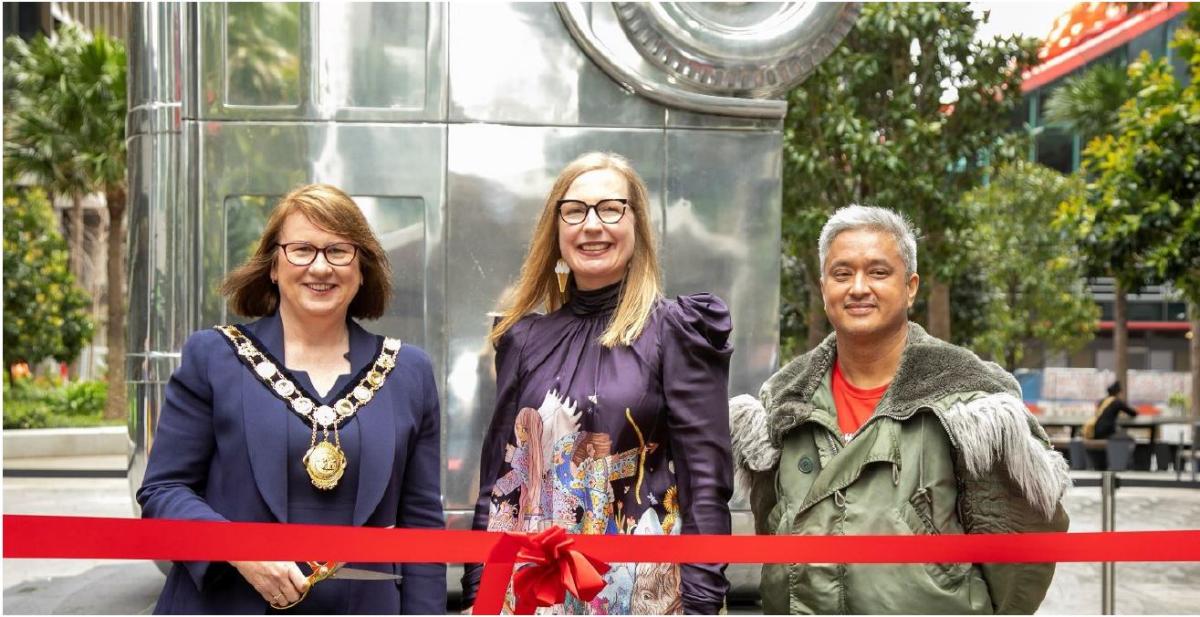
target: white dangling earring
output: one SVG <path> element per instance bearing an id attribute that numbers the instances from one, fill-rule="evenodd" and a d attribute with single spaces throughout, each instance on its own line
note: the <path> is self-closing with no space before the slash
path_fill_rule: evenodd
<path id="1" fill-rule="evenodd" d="M 555 272 L 560 292 L 565 294 L 569 275 L 571 271 L 567 263 L 564 259 L 560 258 L 557 261 L 555 268 Z"/>

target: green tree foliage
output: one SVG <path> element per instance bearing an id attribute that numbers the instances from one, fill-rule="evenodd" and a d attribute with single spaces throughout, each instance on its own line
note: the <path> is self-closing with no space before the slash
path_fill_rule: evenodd
<path id="1" fill-rule="evenodd" d="M 979 270 L 984 288 L 990 290 L 982 331 L 975 336 L 971 344 L 977 352 L 988 354 L 1010 370 L 1014 370 L 1024 357 L 1027 342 L 1031 339 L 1039 340 L 1046 350 L 1070 351 L 1091 340 L 1099 309 L 1083 286 L 1083 262 L 1068 232 L 1052 226 L 1058 204 L 1072 199 L 1082 191 L 1082 182 L 1035 163 L 1020 161 L 1000 167 L 988 186 L 976 189 L 964 195 L 960 207 L 973 219 L 971 227 L 962 237 L 976 253 L 975 265 Z"/>
<path id="2" fill-rule="evenodd" d="M 1127 76 L 1125 67 L 1118 64 L 1105 63 L 1091 66 L 1083 73 L 1067 78 L 1046 102 L 1046 120 L 1052 124 L 1059 124 L 1078 132 L 1087 140 L 1110 133 L 1116 127 L 1121 106 L 1134 95 L 1135 91 Z"/>
<path id="3" fill-rule="evenodd" d="M 1118 127 L 1120 109 L 1136 92 L 1123 65 L 1105 62 L 1094 65 L 1084 72 L 1068 78 L 1047 102 L 1046 117 L 1048 121 L 1079 133 L 1086 139 L 1092 141 L 1110 136 Z M 1127 293 L 1138 289 L 1145 277 L 1139 270 L 1142 264 L 1132 261 L 1115 261 L 1112 255 L 1100 250 L 1088 250 L 1083 250 L 1088 276 L 1112 276 L 1115 280 L 1113 311 L 1114 325 L 1112 343 L 1117 381 L 1127 385 L 1128 361 Z"/>
<path id="4" fill-rule="evenodd" d="M 15 35 L 5 42 L 4 100 L 5 110 L 4 168 L 6 175 L 33 182 L 47 189 L 52 197 L 61 196 L 71 199 L 74 204 L 70 216 L 70 253 L 73 273 L 80 274 L 83 249 L 83 198 L 90 190 L 93 184 L 88 175 L 86 153 L 79 149 L 69 128 L 82 122 L 81 109 L 77 104 L 76 73 L 70 60 L 80 54 L 85 42 L 77 29 L 69 26 L 55 39 L 39 36 L 28 43 Z"/>
<path id="5" fill-rule="evenodd" d="M 854 30 L 806 82 L 790 93 L 784 145 L 784 311 L 782 323 L 785 349 L 800 347 L 797 340 L 813 341 L 823 325 L 817 288 L 816 242 L 822 222 L 838 207 L 857 202 L 896 208 L 910 215 L 925 234 L 921 249 L 922 288 L 934 290 L 929 302 L 931 332 L 944 336 L 949 332 L 950 283 L 974 258 L 952 239 L 952 232 L 966 223 L 956 206 L 963 193 L 979 184 L 985 167 L 979 159 L 1000 141 L 1020 94 L 1020 74 L 1036 60 L 1033 40 L 1000 37 L 986 43 L 975 40 L 981 21 L 967 4 L 866 3 Z"/>
<path id="6" fill-rule="evenodd" d="M 37 37 L 29 46 L 12 37 L 6 43 L 7 70 L 13 71 L 11 82 L 6 71 L 5 94 L 6 109 L 5 166 L 22 166 L 21 160 L 41 160 L 44 167 L 65 166 L 84 177 L 86 193 L 104 193 L 109 224 L 106 269 L 108 284 L 106 303 L 106 342 L 108 349 L 109 418 L 125 415 L 125 270 L 126 148 L 125 139 L 127 62 L 124 44 L 99 32 L 91 34 L 71 25 L 64 25 L 51 38 Z M 47 61 L 46 55 L 58 56 L 53 63 Z M 54 142 L 54 148 L 39 145 Z"/>
<path id="7" fill-rule="evenodd" d="M 1119 222 L 1127 225 L 1137 217 L 1140 229 L 1134 237 L 1144 241 L 1143 262 L 1154 278 L 1174 283 L 1193 304 L 1200 304 L 1200 7 L 1191 6 L 1186 28 L 1179 29 L 1173 46 L 1190 66 L 1191 79 L 1187 85 L 1177 81 L 1166 57 L 1150 62 L 1147 55 L 1130 67 L 1129 78 L 1138 95 L 1121 109 L 1119 123 L 1120 131 L 1113 139 L 1101 141 L 1091 155 L 1099 174 L 1097 188 L 1104 197 L 1111 197 L 1121 204 L 1128 204 L 1128 200 L 1140 199 L 1136 213 L 1126 212 Z"/>
<path id="8" fill-rule="evenodd" d="M 1093 139 L 1084 152 L 1083 168 L 1090 181 L 1084 194 L 1060 206 L 1057 224 L 1075 232 L 1076 240 L 1093 263 L 1105 266 L 1123 287 L 1134 289 L 1148 280 L 1171 282 L 1187 296 L 1194 326 L 1200 318 L 1200 155 L 1200 8 L 1193 6 L 1188 9 L 1186 25 L 1178 30 L 1172 46 L 1189 67 L 1191 80 L 1186 85 L 1177 80 L 1167 59 L 1151 60 L 1147 53 L 1129 66 L 1127 74 L 1134 95 L 1120 107 L 1112 133 Z M 1191 365 L 1194 383 L 1200 383 L 1200 343 L 1193 337 Z M 1200 414 L 1200 389 L 1193 389 L 1193 414 Z"/>
<path id="9" fill-rule="evenodd" d="M 1193 299 L 1199 298 L 1196 281 L 1182 275 L 1200 268 L 1200 212 L 1197 208 L 1197 193 L 1200 188 L 1200 99 L 1196 98 L 1195 87 L 1181 88 L 1165 59 L 1151 62 L 1147 56 L 1129 66 L 1129 79 L 1136 85 L 1137 95 L 1122 106 L 1116 132 L 1093 140 L 1084 151 L 1083 168 L 1090 178 L 1086 193 L 1062 206 L 1060 224 L 1076 230 L 1077 239 L 1091 257 L 1132 290 L 1149 280 L 1177 281 Z"/>
<path id="10" fill-rule="evenodd" d="M 1135 95 L 1120 107 L 1113 132 L 1093 139 L 1083 153 L 1083 168 L 1090 180 L 1085 193 L 1061 206 L 1057 222 L 1066 229 L 1072 229 L 1086 254 L 1132 290 L 1147 280 L 1174 281 L 1194 303 L 1200 300 L 1200 206 L 1196 200 L 1200 190 L 1200 59 L 1196 32 L 1200 25 L 1200 10 L 1193 6 L 1189 11 L 1189 27 L 1179 29 L 1173 45 L 1190 64 L 1192 76 L 1189 85 L 1178 83 L 1166 58 L 1152 61 L 1146 53 L 1128 67 L 1128 80 Z"/>
<path id="11" fill-rule="evenodd" d="M 58 231 L 56 218 L 44 192 L 34 189 L 23 194 L 11 193 L 4 197 L 3 256 L 4 290 L 3 357 L 6 368 L 20 361 L 34 363 L 48 356 L 66 362 L 74 358 L 93 335 L 93 325 L 89 317 L 90 299 L 78 286 L 68 268 L 66 245 Z"/>
<path id="12" fill-rule="evenodd" d="M 14 35 L 5 41 L 4 62 L 4 91 L 5 123 L 4 164 L 6 174 L 25 177 L 58 195 L 85 194 L 91 187 L 84 153 L 73 144 L 71 127 L 79 125 L 83 120 L 77 101 L 77 76 L 70 59 L 79 56 L 85 42 L 77 29 L 69 26 L 55 39 L 39 35 L 28 43 Z"/>

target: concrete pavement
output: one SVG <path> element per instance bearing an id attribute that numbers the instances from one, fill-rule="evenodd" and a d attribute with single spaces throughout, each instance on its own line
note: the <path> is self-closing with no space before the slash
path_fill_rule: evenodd
<path id="1" fill-rule="evenodd" d="M 152 563 L 121 560 L 3 559 L 3 613 L 8 614 L 136 614 L 148 612 L 161 589 L 163 576 Z M 5 514 L 48 514 L 132 518 L 134 513 L 127 480 L 123 478 L 65 478 L 5 477 L 3 490 Z M 39 462 L 38 468 L 26 459 L 14 467 L 21 469 L 90 469 L 85 464 L 99 462 L 90 458 L 79 460 L 59 459 Z"/>

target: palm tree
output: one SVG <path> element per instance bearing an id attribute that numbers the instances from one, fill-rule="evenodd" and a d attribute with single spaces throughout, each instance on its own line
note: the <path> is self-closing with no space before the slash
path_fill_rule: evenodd
<path id="1" fill-rule="evenodd" d="M 125 414 L 125 215 L 127 190 L 125 129 L 126 109 L 126 55 L 123 43 L 100 32 L 90 34 L 72 25 L 65 25 L 52 38 L 40 37 L 29 45 L 10 39 L 7 47 L 13 51 L 11 66 L 6 66 L 5 103 L 10 112 L 5 139 L 5 163 L 14 171 L 29 174 L 55 188 L 80 197 L 95 192 L 104 194 L 108 216 L 106 326 L 108 353 L 106 417 L 115 418 Z"/>
<path id="2" fill-rule="evenodd" d="M 1089 140 L 1113 134 L 1118 125 L 1120 108 L 1135 95 L 1124 66 L 1107 63 L 1095 65 L 1085 72 L 1067 79 L 1059 89 L 1052 94 L 1046 105 L 1046 119 L 1050 122 L 1080 133 L 1083 138 Z M 1127 297 L 1130 283 L 1119 276 L 1114 276 L 1113 348 L 1116 378 L 1123 386 L 1127 386 L 1128 358 Z M 1116 274 L 1109 263 L 1093 265 L 1106 274 Z"/>
<path id="3" fill-rule="evenodd" d="M 55 40 L 39 36 L 28 44 L 17 36 L 6 41 L 4 99 L 5 109 L 10 110 L 5 119 L 4 161 L 6 174 L 43 186 L 51 195 L 71 198 L 73 205 L 69 219 L 69 244 L 70 266 L 76 277 L 82 276 L 83 236 L 83 198 L 89 187 L 81 152 L 75 150 L 66 127 L 78 120 L 70 117 L 76 110 L 72 81 L 69 76 L 70 68 L 64 59 L 76 54 L 83 41 L 71 29 Z"/>
<path id="4" fill-rule="evenodd" d="M 104 194 L 109 223 L 106 262 L 108 285 L 106 319 L 108 397 L 106 402 L 105 417 L 118 418 L 126 415 L 125 353 L 126 345 L 125 264 L 126 243 L 125 216 L 127 201 L 126 155 L 127 65 L 125 48 L 120 40 L 97 33 L 83 49 L 76 67 L 81 88 L 80 106 L 86 110 L 79 128 L 77 145 L 85 156 L 85 167 L 95 189 Z"/>
<path id="5" fill-rule="evenodd" d="M 1083 73 L 1066 79 L 1046 103 L 1046 118 L 1049 123 L 1062 125 L 1081 134 L 1086 140 L 1112 133 L 1116 128 L 1118 121 L 1118 113 L 1122 105 L 1134 95 L 1125 67 L 1117 64 L 1106 63 L 1095 65 Z"/>

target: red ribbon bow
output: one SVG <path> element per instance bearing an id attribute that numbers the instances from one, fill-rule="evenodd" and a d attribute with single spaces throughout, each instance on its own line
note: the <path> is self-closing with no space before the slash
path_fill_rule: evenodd
<path id="1" fill-rule="evenodd" d="M 535 535 L 507 533 L 492 551 L 497 563 L 509 562 L 528 563 L 512 575 L 512 587 L 516 601 L 515 614 L 532 614 L 539 607 L 548 607 L 564 602 L 566 591 L 585 603 L 592 600 L 607 585 L 602 577 L 611 568 L 606 564 L 570 547 L 574 542 L 561 527 L 553 526 Z M 497 613 L 501 610 L 497 602 L 502 596 L 501 581 L 507 582 L 507 573 L 489 566 L 485 571 L 475 609 L 480 613 Z M 505 554 L 513 556 L 506 559 Z"/>

